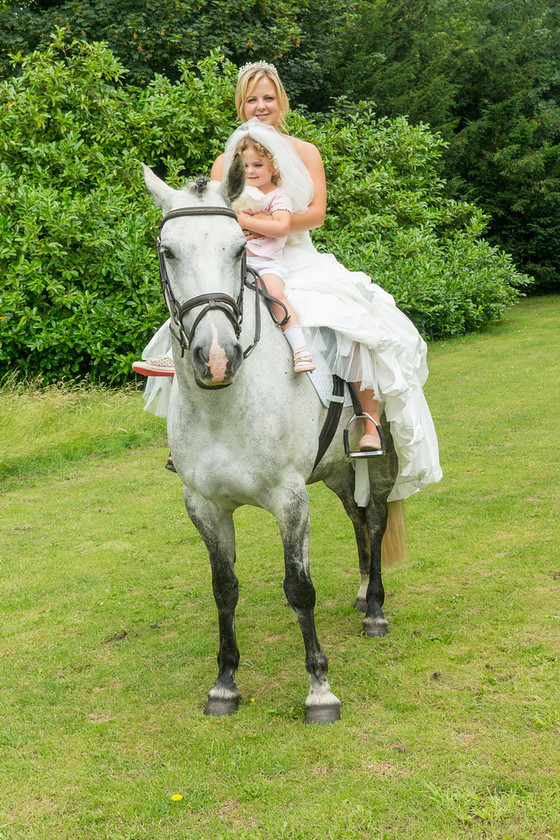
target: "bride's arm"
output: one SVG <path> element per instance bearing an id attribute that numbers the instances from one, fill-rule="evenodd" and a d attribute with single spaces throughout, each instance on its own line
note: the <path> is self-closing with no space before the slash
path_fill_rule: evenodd
<path id="1" fill-rule="evenodd" d="M 222 182 L 223 178 L 223 174 L 225 154 L 222 153 L 215 161 L 212 167 L 211 172 L 211 179 Z"/>
<path id="2" fill-rule="evenodd" d="M 294 213 L 292 217 L 291 232 L 302 232 L 323 226 L 326 211 L 327 189 L 323 161 L 317 148 L 313 144 L 297 140 L 294 145 L 301 159 L 311 176 L 314 187 L 314 195 L 306 211 L 302 213 Z"/>

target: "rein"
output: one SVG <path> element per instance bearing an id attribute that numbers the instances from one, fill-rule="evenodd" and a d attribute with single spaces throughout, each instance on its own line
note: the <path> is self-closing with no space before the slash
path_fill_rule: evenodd
<path id="1" fill-rule="evenodd" d="M 237 213 L 228 208 L 209 206 L 201 206 L 176 209 L 164 215 L 160 223 L 160 235 L 157 239 L 156 244 L 158 255 L 160 280 L 164 297 L 170 314 L 173 327 L 169 326 L 172 333 L 179 343 L 182 357 L 193 341 L 195 330 L 207 313 L 212 310 L 218 310 L 224 313 L 232 325 L 238 340 L 241 333 L 243 318 L 243 295 L 245 287 L 255 291 L 255 332 L 253 342 L 242 352 L 245 359 L 252 352 L 260 339 L 261 329 L 261 320 L 259 304 L 259 294 L 262 296 L 272 317 L 281 327 L 289 317 L 285 306 L 269 294 L 259 273 L 246 265 L 246 257 L 244 253 L 241 264 L 241 280 L 239 293 L 236 299 L 226 293 L 214 292 L 196 296 L 181 304 L 176 299 L 171 288 L 161 244 L 161 230 L 166 222 L 175 218 L 192 216 L 221 215 L 237 220 Z M 182 320 L 186 314 L 199 306 L 203 307 L 196 317 L 187 334 Z M 281 322 L 273 314 L 271 308 L 273 302 L 279 304 L 287 314 Z M 252 282 L 247 279 L 247 273 L 254 277 Z M 262 289 L 258 284 L 259 279 Z"/>

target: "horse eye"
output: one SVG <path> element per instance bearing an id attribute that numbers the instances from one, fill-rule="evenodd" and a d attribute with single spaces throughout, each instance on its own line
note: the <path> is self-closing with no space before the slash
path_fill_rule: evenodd
<path id="1" fill-rule="evenodd" d="M 171 249 L 165 246 L 161 246 L 160 251 L 163 257 L 167 260 L 173 260 L 175 257 L 175 255 Z"/>
<path id="2" fill-rule="evenodd" d="M 243 244 L 237 251 L 235 255 L 235 259 L 239 259 L 242 257 L 246 250 L 246 244 Z"/>

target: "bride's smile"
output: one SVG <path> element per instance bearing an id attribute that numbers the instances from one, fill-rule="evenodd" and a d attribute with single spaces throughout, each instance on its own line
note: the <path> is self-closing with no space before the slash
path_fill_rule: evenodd
<path id="1" fill-rule="evenodd" d="M 257 83 L 246 98 L 244 104 L 244 112 L 246 120 L 256 117 L 260 122 L 277 127 L 280 120 L 280 108 L 275 88 L 270 79 L 263 77 Z"/>

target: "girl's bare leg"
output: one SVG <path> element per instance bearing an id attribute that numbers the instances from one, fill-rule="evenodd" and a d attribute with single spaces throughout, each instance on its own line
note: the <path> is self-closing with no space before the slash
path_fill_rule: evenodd
<path id="1" fill-rule="evenodd" d="M 304 334 L 296 312 L 286 297 L 283 280 L 275 274 L 264 274 L 263 279 L 269 293 L 285 305 L 289 317 L 286 323 L 281 326 L 293 353 L 294 372 L 299 373 L 314 370 L 316 366 L 307 347 Z M 277 304 L 272 304 L 273 312 L 280 321 L 284 319 L 285 314 L 282 308 Z"/>

